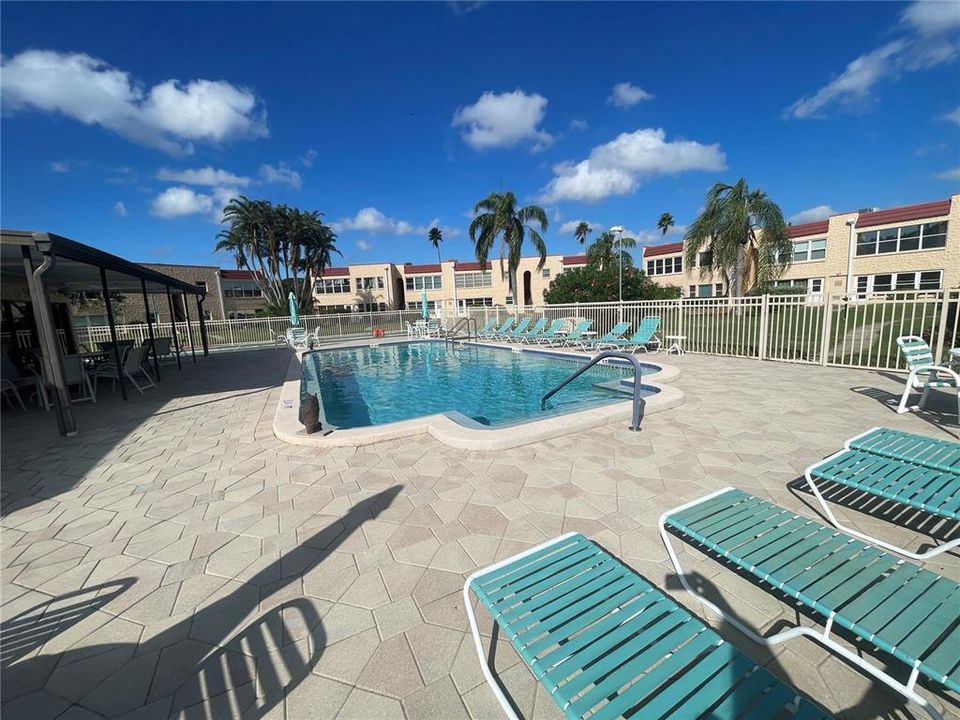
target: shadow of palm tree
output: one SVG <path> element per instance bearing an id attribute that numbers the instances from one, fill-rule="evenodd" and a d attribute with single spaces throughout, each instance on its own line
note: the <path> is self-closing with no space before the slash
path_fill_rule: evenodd
<path id="1" fill-rule="evenodd" d="M 327 634 L 314 604 L 301 596 L 282 602 L 250 621 L 251 614 L 328 557 L 365 522 L 375 518 L 391 505 L 403 487 L 398 484 L 357 503 L 343 517 L 318 531 L 260 571 L 235 590 L 141 644 L 116 643 L 74 648 L 56 657 L 56 667 L 68 669 L 84 659 L 96 660 L 108 653 L 131 658 L 119 668 L 104 662 L 101 668 L 86 666 L 82 682 L 74 685 L 78 696 L 67 698 L 107 716 L 123 714 L 148 704 L 169 700 L 168 716 L 180 715 L 202 707 L 199 714 L 210 717 L 263 717 L 311 672 L 326 647 Z M 39 655 L 5 666 L 5 701 L 11 699 L 7 692 L 7 670 L 28 678 L 41 673 L 45 682 L 51 675 L 49 656 Z M 33 633 L 22 633 L 21 650 L 38 647 L 59 632 L 46 630 L 42 623 Z M 44 616 L 41 605 L 16 617 Z M 118 581 L 124 591 L 134 580 Z M 61 597 L 48 602 L 57 607 Z"/>

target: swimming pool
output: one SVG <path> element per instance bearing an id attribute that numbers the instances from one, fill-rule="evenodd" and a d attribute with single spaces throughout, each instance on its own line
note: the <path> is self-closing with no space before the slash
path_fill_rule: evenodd
<path id="1" fill-rule="evenodd" d="M 448 345 L 441 341 L 423 341 L 315 351 L 302 355 L 301 402 L 309 395 L 318 395 L 324 428 L 357 428 L 443 413 L 467 427 L 498 427 L 627 400 L 631 397 L 618 389 L 622 379 L 632 378 L 632 368 L 597 364 L 549 400 L 544 410 L 539 406 L 542 396 L 572 374 L 582 361 L 546 353 L 495 348 L 473 345 Z M 644 364 L 645 373 L 654 374 L 660 367 Z M 649 396 L 658 390 L 645 387 L 642 394 Z"/>

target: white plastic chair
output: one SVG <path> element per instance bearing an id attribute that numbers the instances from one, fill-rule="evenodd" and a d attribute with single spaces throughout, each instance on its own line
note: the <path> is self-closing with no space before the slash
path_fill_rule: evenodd
<path id="1" fill-rule="evenodd" d="M 957 406 L 958 420 L 960 420 L 960 373 L 949 367 L 936 365 L 932 352 L 927 342 L 922 337 L 910 335 L 897 338 L 897 343 L 904 357 L 909 373 L 897 411 L 901 414 L 923 408 L 927 400 L 931 388 L 953 388 L 958 390 Z M 912 406 L 907 405 L 910 395 L 913 390 L 921 390 L 920 402 Z"/>
<path id="2" fill-rule="evenodd" d="M 143 365 L 143 361 L 147 348 L 142 346 L 128 349 L 121 362 L 123 376 L 142 394 L 146 388 L 157 387 L 156 383 Z M 94 375 L 94 383 L 93 392 L 96 396 L 99 377 L 105 377 L 110 378 L 115 386 L 120 377 L 118 369 L 115 363 L 106 363 L 98 367 Z M 136 377 L 141 375 L 146 379 L 146 383 L 142 386 L 137 382 Z"/>

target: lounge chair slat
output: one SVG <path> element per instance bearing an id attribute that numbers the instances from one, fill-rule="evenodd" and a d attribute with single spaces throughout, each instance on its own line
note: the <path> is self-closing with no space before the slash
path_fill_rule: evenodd
<path id="1" fill-rule="evenodd" d="M 757 704 L 744 717 L 753 720 L 769 720 L 776 717 L 778 713 L 778 709 L 782 708 L 786 703 L 794 699 L 786 695 L 786 687 L 780 685 L 773 688 L 762 697 Z M 787 714 L 785 717 L 790 718 Z"/>
<path id="2" fill-rule="evenodd" d="M 609 564 L 609 558 L 596 555 L 589 555 L 576 561 L 557 565 L 526 577 L 500 589 L 495 595 L 491 595 L 495 609 L 504 614 L 509 614 L 510 609 L 518 602 L 526 603 L 532 601 L 535 596 L 544 590 L 552 589 L 555 594 L 564 582 L 576 578 L 595 566 L 609 565 L 610 569 L 614 570 L 615 566 Z M 566 585 L 564 590 L 577 588 L 578 582 L 573 582 Z M 595 573 L 602 573 L 604 570 L 598 569 Z"/>
<path id="3" fill-rule="evenodd" d="M 729 692 L 722 702 L 710 711 L 709 720 L 737 720 L 747 717 L 755 717 L 759 720 L 769 720 L 769 713 L 763 716 L 752 715 L 752 710 L 757 704 L 769 691 L 768 689 L 777 687 L 778 683 L 768 674 L 756 671 L 760 668 L 756 668 L 737 684 L 729 687 Z M 790 688 L 782 687 L 786 700 L 781 703 L 781 707 L 793 697 Z"/>
<path id="4" fill-rule="evenodd" d="M 920 595 L 901 608 L 901 612 L 883 629 L 884 636 L 893 644 L 899 646 L 905 639 L 910 637 L 921 624 L 930 621 L 936 622 L 938 617 L 945 614 L 938 612 L 942 605 L 950 602 L 951 595 L 956 595 L 960 590 L 955 583 L 938 578 Z M 925 633 L 936 640 L 936 636 L 929 628 L 925 628 Z"/>
<path id="5" fill-rule="evenodd" d="M 552 567 L 561 567 L 565 563 L 575 562 L 584 557 L 592 557 L 597 555 L 596 548 L 580 543 L 562 548 L 561 552 L 547 554 L 537 558 L 532 562 L 526 562 L 520 566 L 501 573 L 495 578 L 489 581 L 485 578 L 476 585 L 485 596 L 498 597 L 497 593 L 511 584 Z"/>
<path id="6" fill-rule="evenodd" d="M 884 457 L 920 464 L 935 469 L 960 473 L 960 444 L 913 434 L 888 428 L 878 428 L 863 436 L 852 440 L 847 445 L 852 449 L 860 450 Z"/>
<path id="7" fill-rule="evenodd" d="M 960 645 L 960 624 L 956 624 L 947 636 L 942 638 L 923 660 L 919 667 L 922 673 L 941 682 L 949 689 L 955 692 L 960 692 L 960 680 L 957 676 L 960 672 L 960 653 L 957 649 Z"/>
<path id="8" fill-rule="evenodd" d="M 701 661 L 697 671 L 702 674 L 698 679 L 693 673 L 686 673 L 677 681 L 667 684 L 664 688 L 652 701 L 658 707 L 667 711 L 659 716 L 664 720 L 686 720 L 699 717 L 717 704 L 717 698 L 721 696 L 724 687 L 728 687 L 732 684 L 738 688 L 747 674 L 758 665 L 726 644 L 719 646 Z"/>
<path id="9" fill-rule="evenodd" d="M 571 553 L 584 548 L 591 552 L 596 552 L 596 547 L 579 541 L 582 536 L 575 536 L 569 539 L 533 553 L 514 564 L 503 567 L 493 571 L 474 581 L 474 589 L 484 592 L 498 583 L 504 583 L 513 577 L 518 577 L 543 567 L 540 561 L 549 556 L 558 560 Z"/>

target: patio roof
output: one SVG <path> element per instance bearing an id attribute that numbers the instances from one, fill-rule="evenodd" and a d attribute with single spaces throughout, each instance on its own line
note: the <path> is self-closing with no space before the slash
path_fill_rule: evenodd
<path id="1" fill-rule="evenodd" d="M 0 271 L 3 275 L 25 277 L 23 249 L 27 248 L 35 267 L 43 263 L 43 253 L 52 254 L 56 260 L 54 265 L 44 276 L 44 283 L 48 290 L 66 293 L 102 290 L 99 268 L 105 269 L 111 291 L 127 293 L 141 293 L 141 278 L 148 293 L 166 293 L 167 288 L 192 295 L 204 295 L 205 291 L 201 288 L 92 247 L 52 233 L 2 229 L 0 233 Z"/>

